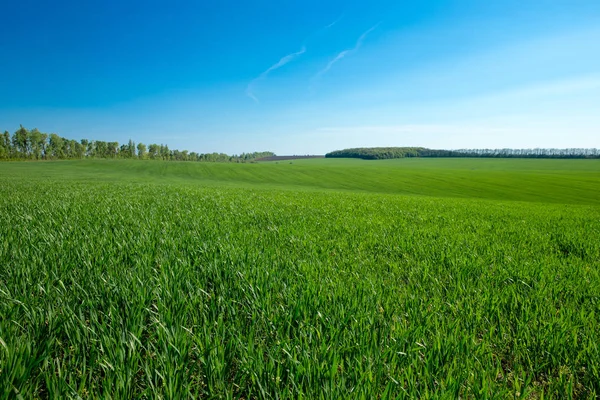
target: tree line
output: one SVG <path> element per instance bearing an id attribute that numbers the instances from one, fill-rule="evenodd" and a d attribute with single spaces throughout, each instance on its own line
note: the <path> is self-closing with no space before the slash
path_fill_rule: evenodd
<path id="1" fill-rule="evenodd" d="M 377 147 L 375 148 L 353 148 L 334 151 L 326 154 L 325 157 L 330 158 L 357 158 L 369 160 L 402 158 L 411 157 L 470 157 L 493 158 L 600 158 L 600 150 L 593 148 L 569 148 L 565 149 L 547 148 L 523 149 L 473 149 L 445 150 L 431 149 L 420 147 Z"/>
<path id="2" fill-rule="evenodd" d="M 160 160 L 187 161 L 234 162 L 247 162 L 266 157 L 275 156 L 273 152 L 261 152 L 243 153 L 239 155 L 229 155 L 222 153 L 201 153 L 176 150 L 172 150 L 165 144 L 152 144 L 136 143 L 130 139 L 127 144 L 120 145 L 115 141 L 106 141 L 82 139 L 78 141 L 62 137 L 54 133 L 47 134 L 40 131 L 36 128 L 29 130 L 21 125 L 12 135 L 6 130 L 0 137 L 0 160 L 55 160 L 93 158 L 151 159 Z"/>

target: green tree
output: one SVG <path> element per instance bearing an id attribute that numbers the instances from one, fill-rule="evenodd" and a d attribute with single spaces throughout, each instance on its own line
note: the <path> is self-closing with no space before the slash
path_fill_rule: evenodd
<path id="1" fill-rule="evenodd" d="M 124 144 L 119 147 L 118 156 L 120 158 L 129 158 L 128 146 L 125 144 Z"/>
<path id="2" fill-rule="evenodd" d="M 41 153 L 41 158 L 46 159 L 47 156 L 48 138 L 49 135 L 46 133 L 40 133 L 39 142 L 38 141 L 40 151 Z"/>
<path id="3" fill-rule="evenodd" d="M 130 139 L 129 140 L 127 146 L 127 158 L 135 158 L 136 154 L 136 147 L 135 142 Z"/>
<path id="4" fill-rule="evenodd" d="M 146 145 L 140 142 L 140 143 L 137 144 L 137 154 L 139 159 L 145 159 L 146 157 L 147 149 Z"/>
<path id="5" fill-rule="evenodd" d="M 63 158 L 67 159 L 74 158 L 72 143 L 73 141 L 64 138 L 60 138 L 62 139 L 63 147 Z"/>
<path id="6" fill-rule="evenodd" d="M 48 135 L 39 131 L 37 128 L 35 128 L 28 132 L 28 143 L 30 158 L 39 160 L 45 156 L 46 146 Z"/>
<path id="7" fill-rule="evenodd" d="M 83 149 L 84 155 L 85 157 L 90 156 L 89 151 L 89 149 L 90 141 L 86 139 L 81 139 L 80 143 L 83 147 L 84 151 Z"/>
<path id="8" fill-rule="evenodd" d="M 7 130 L 0 137 L 0 158 L 5 159 L 9 159 L 11 156 L 12 148 L 11 143 L 10 134 Z"/>
<path id="9" fill-rule="evenodd" d="M 95 141 L 90 140 L 87 145 L 86 154 L 90 157 L 94 157 L 96 152 Z"/>
<path id="10" fill-rule="evenodd" d="M 169 160 L 171 156 L 171 152 L 168 147 L 168 145 L 162 145 L 161 143 L 160 150 L 160 155 L 163 160 Z"/>
<path id="11" fill-rule="evenodd" d="M 157 144 L 150 144 L 149 147 L 148 151 L 149 153 L 149 157 L 152 159 L 158 159 L 160 156 L 160 146 Z"/>
<path id="12" fill-rule="evenodd" d="M 57 158 L 59 159 L 64 158 L 64 147 L 63 138 L 52 132 L 49 137 L 48 152 L 51 158 Z"/>
<path id="13" fill-rule="evenodd" d="M 94 141 L 94 156 L 97 157 L 103 158 L 108 157 L 108 146 L 107 142 L 103 141 Z"/>
<path id="14" fill-rule="evenodd" d="M 0 141 L 1 142 L 3 143 L 3 147 L 6 149 L 7 153 L 7 158 L 9 158 L 12 152 L 12 150 L 10 134 L 9 132 L 5 130 Z"/>
<path id="15" fill-rule="evenodd" d="M 119 145 L 118 142 L 108 142 L 107 145 L 107 152 L 106 156 L 111 158 L 115 158 L 118 154 Z"/>
<path id="16" fill-rule="evenodd" d="M 72 157 L 74 157 L 78 159 L 83 159 L 85 155 L 85 153 L 86 147 L 81 143 L 74 140 L 72 140 L 71 142 L 70 140 L 70 145 L 72 153 Z"/>
<path id="17" fill-rule="evenodd" d="M 28 142 L 29 131 L 21 125 L 20 125 L 20 128 L 14 132 L 12 140 L 13 145 L 17 158 L 27 158 Z"/>

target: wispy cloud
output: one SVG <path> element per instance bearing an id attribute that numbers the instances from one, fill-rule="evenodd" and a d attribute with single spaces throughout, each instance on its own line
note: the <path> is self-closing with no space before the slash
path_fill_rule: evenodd
<path id="1" fill-rule="evenodd" d="M 291 53 L 283 57 L 276 63 L 271 66 L 250 82 L 247 86 L 246 91 L 246 95 L 256 102 L 257 102 L 258 104 L 259 100 L 254 93 L 254 89 L 257 83 L 267 78 L 270 73 L 284 66 L 292 61 L 306 52 L 306 42 L 317 33 L 324 31 L 332 27 L 338 23 L 343 17 L 342 15 L 331 23 L 320 29 L 315 33 L 308 37 L 304 42 L 301 49 L 297 52 Z"/>
<path id="2" fill-rule="evenodd" d="M 254 93 L 254 86 L 260 81 L 265 79 L 271 72 L 280 68 L 284 66 L 306 52 L 306 47 L 303 45 L 301 49 L 297 52 L 291 53 L 283 57 L 276 63 L 271 66 L 266 70 L 260 74 L 257 78 L 253 79 L 248 85 L 246 89 L 246 95 L 252 99 L 256 102 L 260 102 Z"/>
<path id="3" fill-rule="evenodd" d="M 366 37 L 379 26 L 382 22 L 379 22 L 360 35 L 354 47 L 349 49 L 344 50 L 340 52 L 321 70 L 313 77 L 313 81 L 317 80 L 331 69 L 333 65 L 348 55 L 353 53 L 359 50 L 363 43 Z"/>
<path id="4" fill-rule="evenodd" d="M 325 26 L 322 30 L 325 30 L 330 28 L 337 24 L 339 21 L 343 19 L 344 15 L 345 14 L 342 14 L 335 20 L 331 23 Z"/>

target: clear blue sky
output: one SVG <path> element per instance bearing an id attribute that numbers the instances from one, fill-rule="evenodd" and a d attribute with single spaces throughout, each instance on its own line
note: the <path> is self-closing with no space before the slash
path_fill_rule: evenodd
<path id="1" fill-rule="evenodd" d="M 346 147 L 416 145 L 434 148 L 557 147 L 600 147 L 600 0 L 407 1 L 169 1 L 18 1 L 4 1 L 0 6 L 0 129 L 13 131 L 20 125 L 76 139 L 84 138 L 125 142 L 130 138 L 147 143 L 166 143 L 172 148 L 203 152 L 236 153 L 270 149 L 279 154 L 317 154 Z"/>

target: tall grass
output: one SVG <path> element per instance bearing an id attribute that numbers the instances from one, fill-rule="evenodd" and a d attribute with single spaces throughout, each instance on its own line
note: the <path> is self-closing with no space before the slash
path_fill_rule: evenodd
<path id="1" fill-rule="evenodd" d="M 597 398 L 600 394 L 600 211 L 599 207 L 359 193 L 216 187 L 201 188 L 188 183 L 156 184 L 32 179 L 28 182 L 0 178 L 0 398 L 333 398 Z"/>

